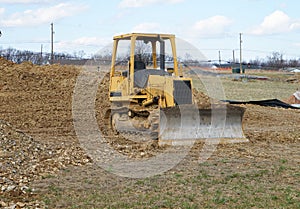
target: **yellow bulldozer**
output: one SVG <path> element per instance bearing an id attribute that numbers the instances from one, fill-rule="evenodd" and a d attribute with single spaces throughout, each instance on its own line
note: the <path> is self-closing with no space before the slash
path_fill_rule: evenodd
<path id="1" fill-rule="evenodd" d="M 159 144 L 179 145 L 192 143 L 196 140 L 221 140 L 227 142 L 242 142 L 246 141 L 242 128 L 242 120 L 244 112 L 244 108 L 227 108 L 227 106 L 217 107 L 209 109 L 199 109 L 193 98 L 193 82 L 192 78 L 183 76 L 181 66 L 178 61 L 176 53 L 176 43 L 175 35 L 171 34 L 131 33 L 115 36 L 113 39 L 112 62 L 110 76 L 109 96 L 111 104 L 110 117 L 110 124 L 115 133 L 138 133 L 148 137 L 153 140 L 158 140 Z M 121 49 L 125 50 L 126 54 L 118 55 Z M 170 54 L 166 54 L 166 48 L 170 49 Z M 122 42 L 127 42 L 129 46 L 125 47 Z"/>

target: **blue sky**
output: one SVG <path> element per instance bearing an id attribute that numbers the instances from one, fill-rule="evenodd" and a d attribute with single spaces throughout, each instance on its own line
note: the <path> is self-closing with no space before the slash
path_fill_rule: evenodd
<path id="1" fill-rule="evenodd" d="M 0 0 L 0 29 L 2 33 L 0 40 L 0 47 L 5 48 L 11 47 L 21 49 L 40 51 L 42 44 L 44 52 L 50 52 L 50 25 L 53 21 L 55 33 L 54 38 L 55 42 L 54 47 L 55 52 L 65 52 L 72 53 L 76 51 L 84 50 L 87 56 L 96 52 L 111 42 L 114 35 L 132 32 L 152 32 L 171 33 L 195 46 L 210 60 L 218 60 L 220 51 L 222 60 L 228 60 L 232 59 L 234 49 L 236 58 L 239 58 L 239 33 L 242 33 L 243 60 L 247 60 L 259 58 L 265 58 L 275 52 L 281 52 L 286 59 L 300 58 L 300 1 L 294 0 L 228 0 L 224 1 L 216 0 L 205 1 L 201 0 L 112 0 L 108 1 L 86 0 L 72 0 L 68 1 L 60 0 Z"/>

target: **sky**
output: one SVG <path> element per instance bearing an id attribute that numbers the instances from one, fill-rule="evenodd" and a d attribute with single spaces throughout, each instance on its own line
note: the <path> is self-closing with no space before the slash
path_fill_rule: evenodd
<path id="1" fill-rule="evenodd" d="M 201 0 L 111 0 L 107 1 L 89 0 L 0 0 L 0 30 L 3 34 L 0 38 L 0 48 L 4 49 L 10 47 L 22 50 L 50 52 L 51 48 L 51 22 L 54 27 L 54 51 L 73 54 L 83 50 L 88 57 L 111 44 L 113 36 L 125 33 L 138 32 L 161 33 L 171 33 L 193 45 L 203 53 L 208 60 L 222 60 L 227 61 L 232 60 L 234 53 L 236 60 L 240 56 L 240 32 L 242 40 L 242 61 L 261 59 L 271 56 L 275 51 L 281 53 L 285 59 L 300 59 L 300 1 L 296 0 L 228 0 L 224 1 L 216 0 L 205 1 Z"/>

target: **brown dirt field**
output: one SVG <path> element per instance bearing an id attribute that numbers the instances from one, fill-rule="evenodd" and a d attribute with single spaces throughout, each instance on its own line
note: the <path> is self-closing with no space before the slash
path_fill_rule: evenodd
<path id="1" fill-rule="evenodd" d="M 63 208 L 208 208 L 252 207 L 256 208 L 267 207 L 300 208 L 299 180 L 300 166 L 300 121 L 299 116 L 300 110 L 284 109 L 249 105 L 241 106 L 246 108 L 245 116 L 243 120 L 245 137 L 251 142 L 240 144 L 218 145 L 217 149 L 205 163 L 198 163 L 199 153 L 203 147 L 203 143 L 197 143 L 186 157 L 177 166 L 162 174 L 144 179 L 133 179 L 116 176 L 93 164 L 91 160 L 81 147 L 74 130 L 72 114 L 72 98 L 77 76 L 81 70 L 73 66 L 37 66 L 27 63 L 17 65 L 0 58 L 0 118 L 1 122 L 0 131 L 1 148 L 0 157 L 0 196 L 0 208 L 10 205 L 18 207 Z M 150 157 L 165 150 L 152 143 L 145 145 L 128 141 L 118 136 L 113 136 L 106 139 L 115 150 L 133 158 L 139 158 L 143 152 L 142 158 Z M 110 134 L 105 128 L 103 119 L 105 111 L 109 106 L 107 99 L 107 77 L 99 86 L 95 103 L 98 108 L 96 116 L 101 130 Z M 33 167 L 37 169 L 28 169 Z"/>

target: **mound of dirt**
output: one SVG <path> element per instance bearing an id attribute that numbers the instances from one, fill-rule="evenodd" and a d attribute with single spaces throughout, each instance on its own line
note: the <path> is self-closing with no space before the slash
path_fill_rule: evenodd
<path id="1" fill-rule="evenodd" d="M 85 154 L 77 140 L 73 126 L 72 113 L 72 96 L 77 76 L 80 71 L 79 68 L 72 66 L 49 65 L 39 66 L 27 62 L 20 64 L 15 64 L 0 57 L 0 99 L 1 103 L 0 114 L 1 123 L 0 132 L 0 149 L 1 166 L 0 187 L 0 206 L 7 205 L 1 201 L 17 200 L 13 203 L 31 194 L 28 190 L 31 181 L 38 178 L 44 178 L 55 174 L 59 170 L 69 165 L 83 165 L 90 161 L 89 157 Z"/>
<path id="2" fill-rule="evenodd" d="M 9 67 L 14 65 L 14 63 L 13 62 L 6 59 L 0 56 L 0 65 L 1 69 L 3 67 Z"/>
<path id="3" fill-rule="evenodd" d="M 72 108 L 72 95 L 77 76 L 80 70 L 80 69 L 73 66 L 63 66 L 57 65 L 47 66 L 38 66 L 31 63 L 14 64 L 3 60 L 0 66 L 0 87 L 1 109 L 0 108 L 1 119 L 9 122 L 13 124 L 19 129 L 24 130 L 35 137 L 43 129 L 42 134 L 46 131 L 52 131 L 54 136 L 60 133 L 71 132 L 73 128 L 71 106 Z"/>
<path id="4" fill-rule="evenodd" d="M 210 109 L 211 107 L 211 102 L 212 102 L 211 98 L 204 93 L 199 91 L 195 89 L 193 89 L 193 95 L 195 102 L 198 106 L 198 108 L 205 109 Z"/>
<path id="5" fill-rule="evenodd" d="M 244 132 L 247 138 L 253 143 L 261 141 L 269 142 L 270 143 L 274 142 L 285 143 L 294 143 L 300 141 L 300 122 L 299 116 L 300 110 L 296 109 L 288 109 L 273 107 L 266 107 L 255 105 L 248 104 L 244 106 L 246 110 L 243 120 Z"/>

